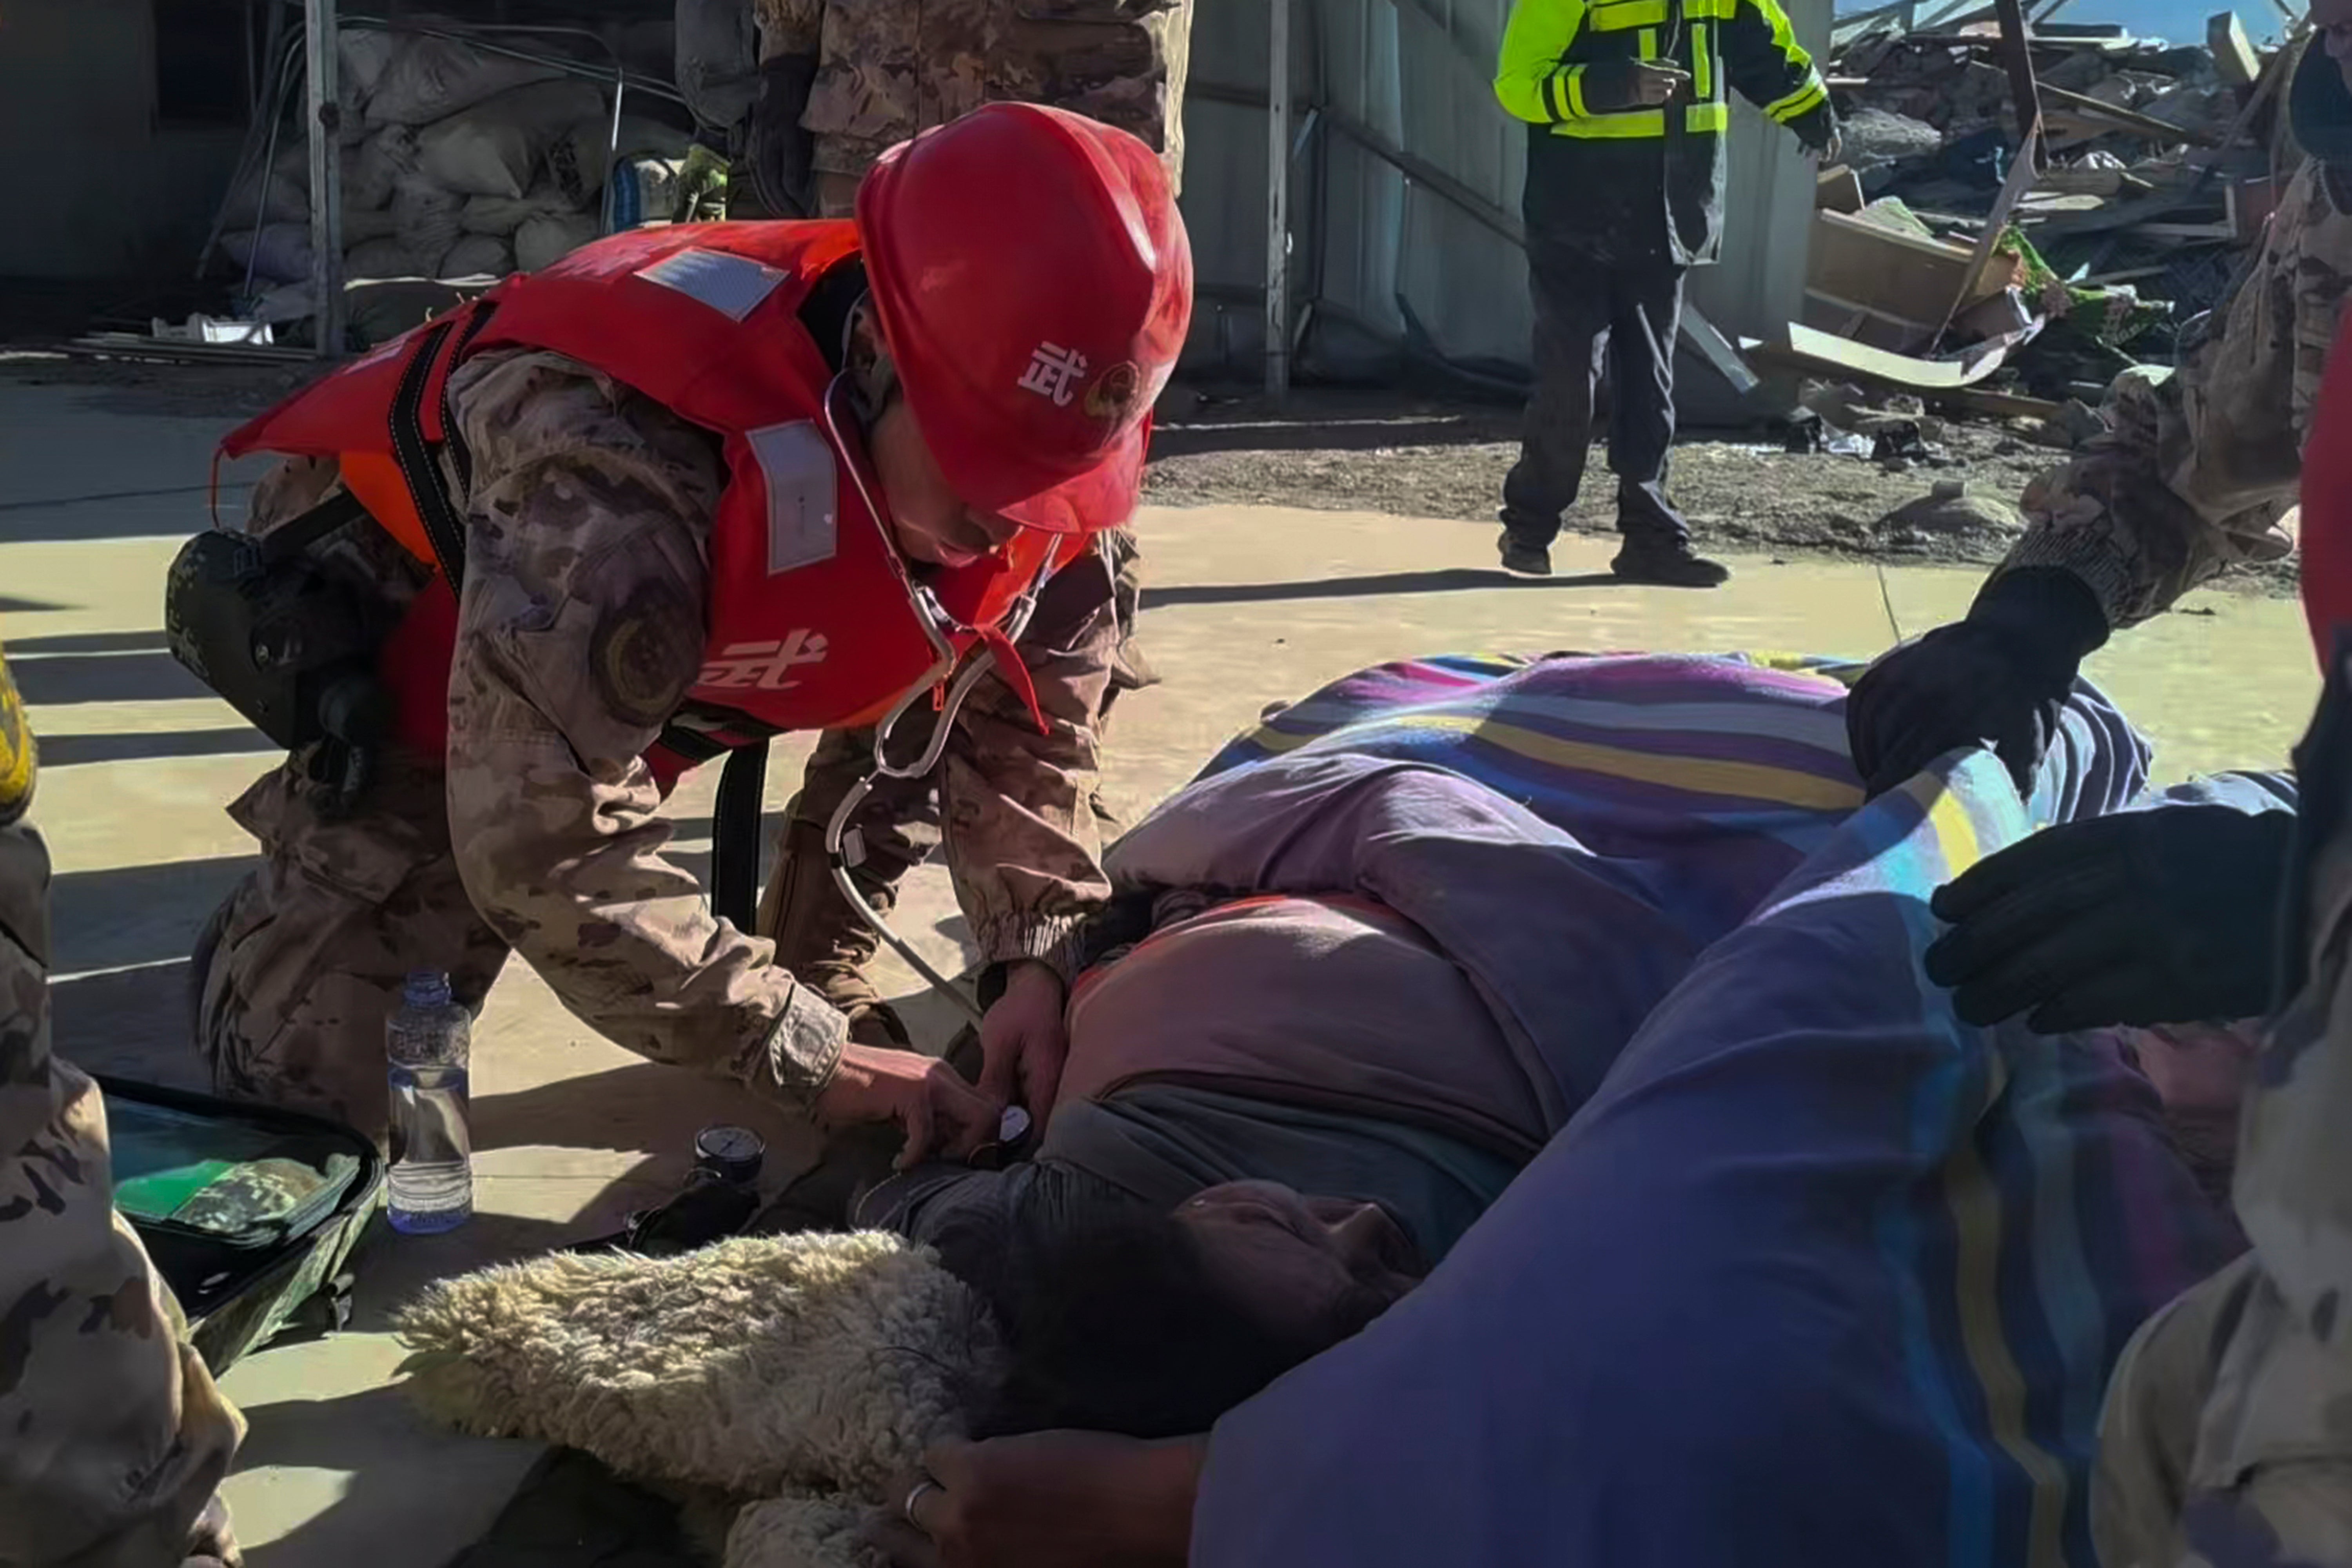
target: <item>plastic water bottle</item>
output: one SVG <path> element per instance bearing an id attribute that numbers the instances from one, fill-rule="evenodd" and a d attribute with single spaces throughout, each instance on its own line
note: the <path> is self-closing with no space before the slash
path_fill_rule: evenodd
<path id="1" fill-rule="evenodd" d="M 437 971 L 416 971 L 406 978 L 402 1005 L 386 1024 L 393 1159 L 389 1173 L 389 1220 L 394 1230 L 412 1235 L 437 1234 L 463 1225 L 473 1214 L 468 1116 L 470 1015 L 452 1000 L 447 974 Z"/>

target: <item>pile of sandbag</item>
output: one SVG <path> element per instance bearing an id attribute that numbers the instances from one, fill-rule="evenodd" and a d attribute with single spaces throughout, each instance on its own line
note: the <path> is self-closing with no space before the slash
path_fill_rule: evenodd
<path id="1" fill-rule="evenodd" d="M 351 279 L 479 278 L 541 268 L 598 235 L 613 133 L 607 89 L 546 64 L 483 50 L 457 39 L 409 32 L 346 28 L 339 41 L 344 273 Z M 222 246 L 229 259 L 267 285 L 307 280 L 310 263 L 307 147 L 297 140 L 246 179 L 227 202 Z M 687 134 L 667 126 L 625 119 L 622 150 L 684 156 Z"/>

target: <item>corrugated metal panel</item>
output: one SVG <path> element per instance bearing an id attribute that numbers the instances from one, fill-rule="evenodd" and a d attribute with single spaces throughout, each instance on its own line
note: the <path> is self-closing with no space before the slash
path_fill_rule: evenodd
<path id="1" fill-rule="evenodd" d="M 1306 372 L 1353 377 L 1387 372 L 1407 331 L 1406 308 L 1435 352 L 1454 362 L 1526 368 L 1531 317 L 1516 231 L 1527 132 L 1494 104 L 1490 81 L 1509 0 L 1294 0 L 1294 84 L 1301 116 L 1317 111 L 1315 129 L 1293 170 L 1293 321 L 1312 303 L 1301 363 Z M 1259 5 L 1202 5 L 1193 41 L 1184 205 L 1203 293 L 1192 349 L 1194 359 L 1254 374 L 1261 351 L 1265 195 L 1266 14 Z M 1694 278 L 1691 300 L 1727 333 L 1762 336 L 1795 313 L 1801 300 L 1813 188 L 1811 171 L 1790 140 L 1743 105 L 1735 119 L 1724 263 Z M 1817 50 L 1826 46 L 1832 0 L 1783 0 L 1801 39 Z M 1412 179 L 1375 146 L 1428 165 L 1432 179 Z"/>

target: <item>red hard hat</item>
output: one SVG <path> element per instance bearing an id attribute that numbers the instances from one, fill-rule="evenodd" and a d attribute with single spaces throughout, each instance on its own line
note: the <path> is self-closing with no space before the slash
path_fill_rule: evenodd
<path id="1" fill-rule="evenodd" d="M 967 505 L 1054 532 L 1088 531 L 1126 522 L 1138 502 L 1151 407 L 1173 370 L 1188 331 L 1193 278 L 1188 240 L 1163 166 L 1135 136 L 1066 111 L 1027 104 L 994 103 L 889 150 L 863 180 L 856 206 L 873 299 L 904 395 L 943 472 Z"/>
<path id="2" fill-rule="evenodd" d="M 2306 616 L 2323 668 L 2332 661 L 2338 636 L 2352 631 L 2352 315 L 2347 315 L 2329 354 L 2315 405 L 2304 459 L 2299 540 L 2301 590 Z"/>

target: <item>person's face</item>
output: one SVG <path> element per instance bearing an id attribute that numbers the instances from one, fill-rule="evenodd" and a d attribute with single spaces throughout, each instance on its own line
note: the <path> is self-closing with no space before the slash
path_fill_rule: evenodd
<path id="1" fill-rule="evenodd" d="M 1367 1300 L 1390 1304 L 1409 1291 L 1425 1271 L 1412 1242 L 1377 1204 L 1303 1195 L 1277 1183 L 1251 1181 L 1208 1188 L 1179 1207 L 1174 1217 L 1184 1228 L 1215 1286 L 1275 1332 L 1308 1342 L 1333 1343 L 1360 1326 Z"/>
<path id="2" fill-rule="evenodd" d="M 1003 545 L 1019 526 L 1003 517 L 971 510 L 958 497 L 941 470 L 903 396 L 892 400 L 869 432 L 868 446 L 884 493 L 883 500 L 896 542 L 907 556 L 919 563 L 952 567 L 967 565 Z"/>
<path id="3" fill-rule="evenodd" d="M 2308 14 L 2320 43 L 2345 78 L 2348 90 L 2352 90 L 2352 0 L 2313 0 Z"/>

